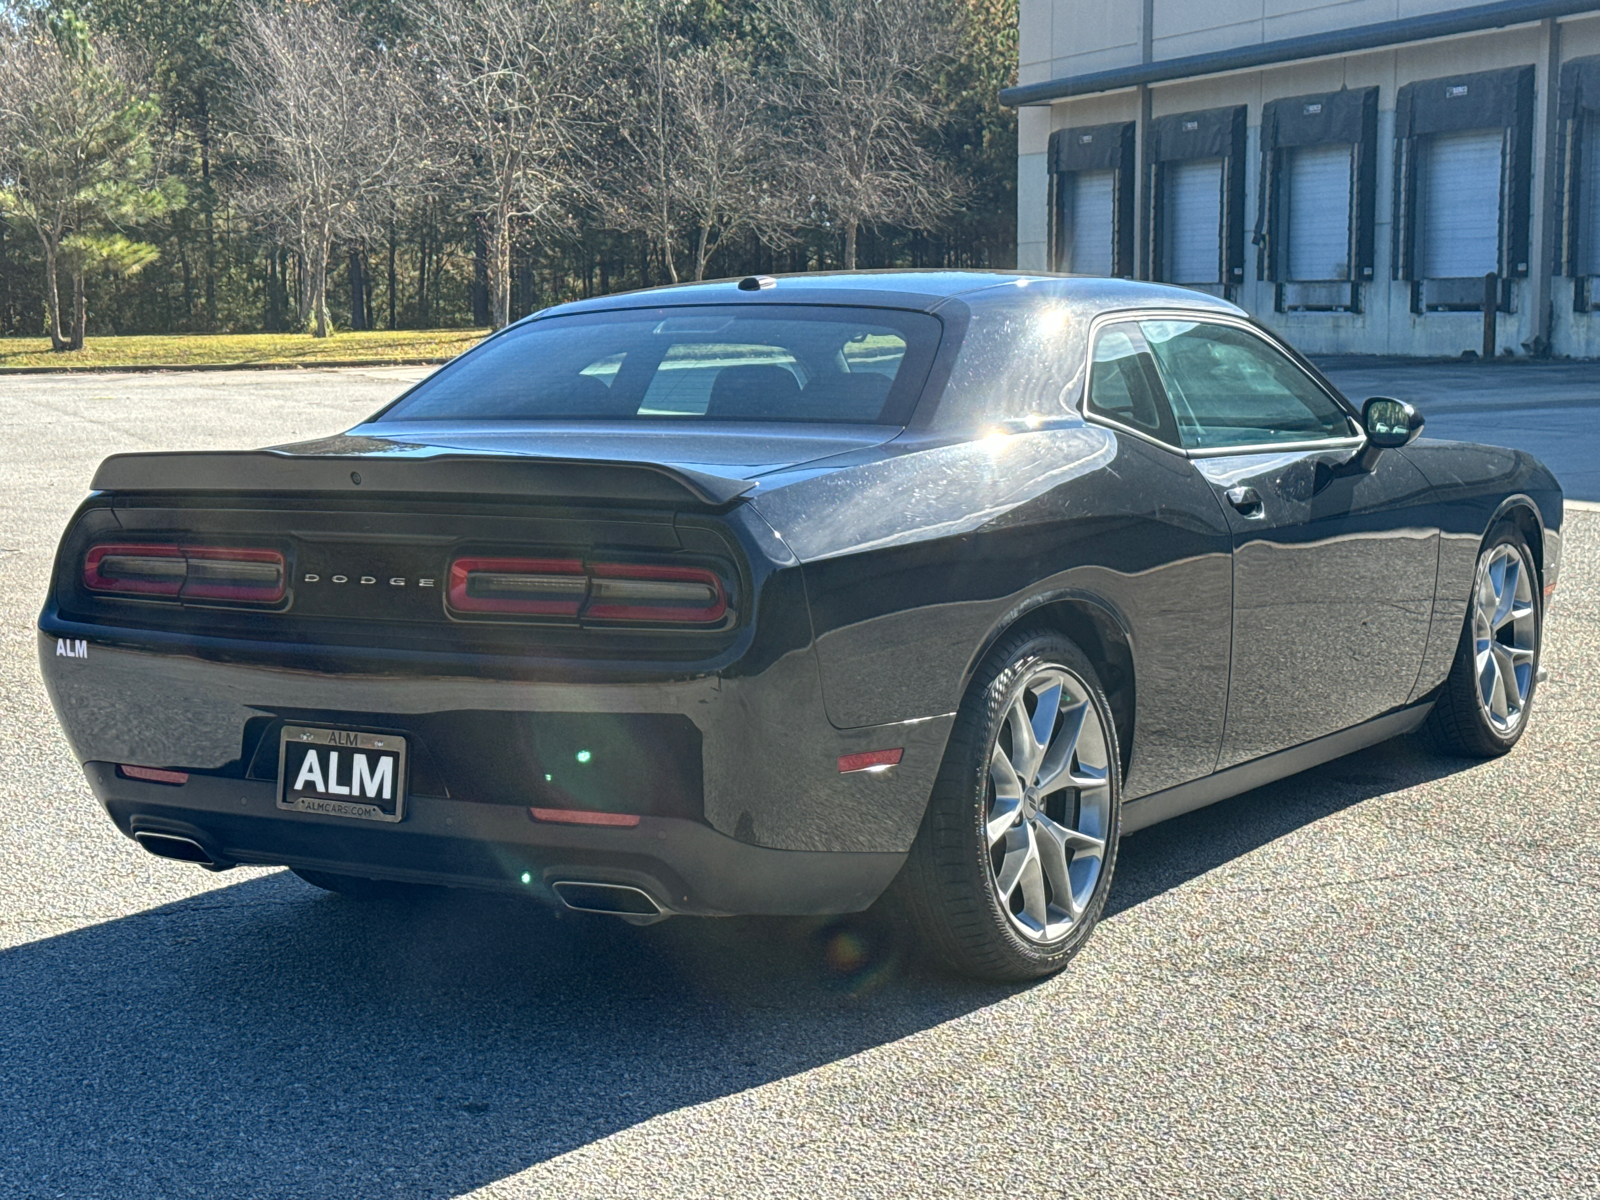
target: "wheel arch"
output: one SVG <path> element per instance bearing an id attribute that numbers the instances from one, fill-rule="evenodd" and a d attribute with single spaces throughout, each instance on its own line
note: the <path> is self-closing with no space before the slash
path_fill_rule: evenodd
<path id="1" fill-rule="evenodd" d="M 1077 644 L 1095 669 L 1110 704 L 1118 742 L 1120 766 L 1125 778 L 1131 761 L 1136 711 L 1136 684 L 1134 639 L 1126 621 L 1114 606 L 1099 596 L 1079 591 L 1062 591 L 1033 597 L 1004 615 L 969 661 L 962 683 L 963 694 L 994 645 L 1004 636 L 1020 628 L 1040 628 L 1060 632 Z"/>
<path id="2" fill-rule="evenodd" d="M 1545 578 L 1545 527 L 1542 515 L 1533 499 L 1525 494 L 1518 493 L 1507 497 L 1502 501 L 1487 524 L 1480 545 L 1480 553 L 1483 544 L 1500 524 L 1509 521 L 1516 525 L 1523 536 L 1533 557 L 1542 588 Z"/>

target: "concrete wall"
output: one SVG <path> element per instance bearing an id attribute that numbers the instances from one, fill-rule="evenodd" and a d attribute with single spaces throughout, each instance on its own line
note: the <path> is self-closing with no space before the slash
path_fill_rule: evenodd
<path id="1" fill-rule="evenodd" d="M 1310 353 L 1453 355 L 1482 345 L 1481 313 L 1411 313 L 1411 283 L 1392 280 L 1393 156 L 1394 107 L 1400 86 L 1459 72 L 1535 65 L 1540 108 L 1545 94 L 1545 29 L 1528 25 L 1378 51 L 1156 85 L 1149 90 L 1151 116 L 1241 104 L 1249 106 L 1245 225 L 1253 228 L 1259 191 L 1259 129 L 1264 103 L 1280 97 L 1372 85 L 1380 89 L 1374 282 L 1363 286 L 1363 313 L 1275 313 L 1273 284 L 1257 279 L 1254 249 L 1247 249 L 1246 280 L 1237 295 L 1240 304 Z M 1311 3 L 1306 0 L 1153 0 L 1151 40 L 1153 61 L 1456 8 L 1452 0 L 1345 0 L 1341 3 Z M 1020 81 L 1033 82 L 1140 62 L 1141 8 L 1137 0 L 1021 0 Z M 1019 123 L 1019 268 L 1046 269 L 1049 183 L 1045 153 L 1052 130 L 1137 119 L 1140 103 L 1135 89 L 1022 108 Z M 1600 315 L 1572 312 L 1572 280 L 1516 280 L 1515 313 L 1499 316 L 1498 349 L 1523 355 L 1537 330 L 1533 300 L 1542 288 L 1550 293 L 1552 351 L 1561 355 L 1600 357 Z M 1562 20 L 1558 33 L 1561 61 L 1600 54 L 1600 14 Z M 1546 168 L 1536 124 L 1533 208 L 1537 212 Z M 1539 269 L 1537 214 L 1532 242 L 1533 269 Z"/>

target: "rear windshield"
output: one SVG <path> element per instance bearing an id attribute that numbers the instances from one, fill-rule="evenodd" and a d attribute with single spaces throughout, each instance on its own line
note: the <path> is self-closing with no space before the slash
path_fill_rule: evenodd
<path id="1" fill-rule="evenodd" d="M 379 417 L 379 421 L 458 420 L 634 419 L 906 423 L 931 363 L 942 327 L 930 314 L 867 308 L 776 306 L 716 306 L 612 312 L 548 318 L 516 327 L 478 347 L 419 385 Z"/>

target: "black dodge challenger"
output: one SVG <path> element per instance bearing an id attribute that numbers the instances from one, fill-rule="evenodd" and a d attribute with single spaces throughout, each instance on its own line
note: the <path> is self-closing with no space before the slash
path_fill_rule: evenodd
<path id="1" fill-rule="evenodd" d="M 283 863 L 317 886 L 358 896 L 409 883 L 495 888 L 642 922 L 669 916 L 858 912 L 889 892 L 934 951 L 965 972 L 1017 980 L 1059 970 L 1087 937 L 1106 899 L 1121 835 L 1421 726 L 1457 755 L 1504 754 L 1525 731 L 1538 680 L 1542 619 L 1560 568 L 1562 492 L 1542 464 L 1515 450 L 1417 439 L 1423 420 L 1404 402 L 1376 397 L 1357 410 L 1303 359 L 1232 306 L 1189 291 L 1100 279 L 938 272 L 747 278 L 563 304 L 499 332 L 343 436 L 254 452 L 118 455 L 104 462 L 62 541 L 38 633 L 43 674 L 67 737 L 112 820 L 150 852 L 211 867 Z"/>

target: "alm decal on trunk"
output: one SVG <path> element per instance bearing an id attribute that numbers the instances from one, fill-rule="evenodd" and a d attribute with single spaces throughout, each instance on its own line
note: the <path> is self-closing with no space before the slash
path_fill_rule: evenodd
<path id="1" fill-rule="evenodd" d="M 87 642 L 83 639 L 68 639 L 63 638 L 57 639 L 56 650 L 56 656 L 83 659 L 87 659 Z"/>

